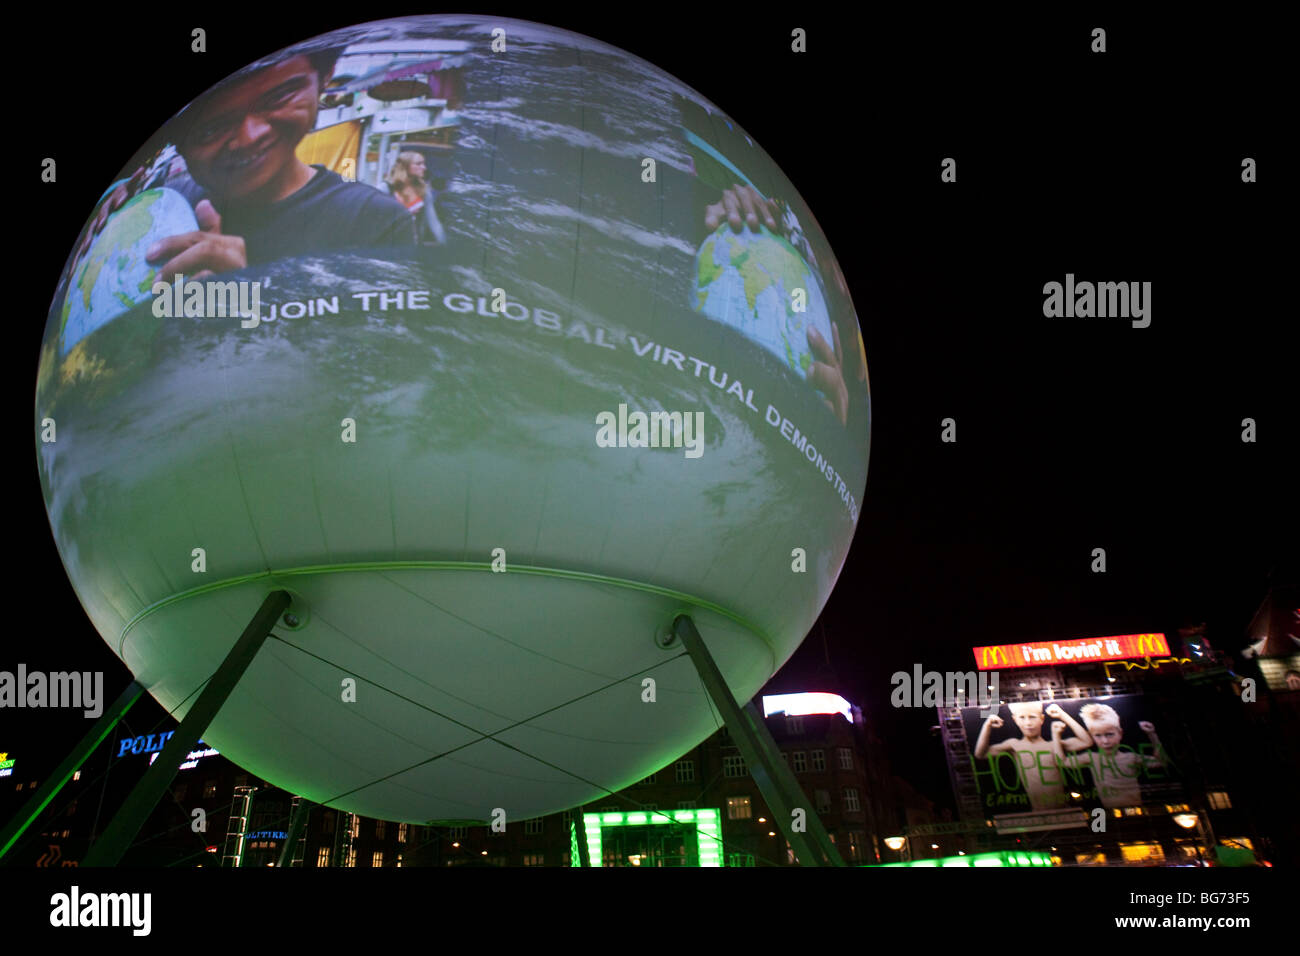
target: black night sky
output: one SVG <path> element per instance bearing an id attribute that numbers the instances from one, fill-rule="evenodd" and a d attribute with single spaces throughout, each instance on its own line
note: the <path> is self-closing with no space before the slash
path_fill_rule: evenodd
<path id="1" fill-rule="evenodd" d="M 858 535 L 823 619 L 780 676 L 796 689 L 837 689 L 863 707 L 886 735 L 896 768 L 939 802 L 952 802 L 932 712 L 891 711 L 889 674 L 900 669 L 970 669 L 972 645 L 1157 631 L 1205 621 L 1214 646 L 1236 653 L 1273 573 L 1294 578 L 1297 535 L 1295 308 L 1285 290 L 1294 262 L 1282 257 L 1281 155 L 1273 59 L 1250 52 L 1260 39 L 1228 24 L 1149 27 L 1113 22 L 1106 55 L 1088 53 L 1090 21 L 928 17 L 907 22 L 836 13 L 735 16 L 711 23 L 707 4 L 677 16 L 615 4 L 593 13 L 494 4 L 494 11 L 594 35 L 663 67 L 726 110 L 788 173 L 836 250 L 864 328 L 873 404 L 871 462 Z M 132 152 L 174 111 L 234 68 L 294 41 L 357 21 L 408 12 L 375 8 L 345 16 L 309 6 L 254 29 L 250 15 L 224 11 L 195 20 L 153 7 L 147 43 L 123 45 L 109 12 L 91 12 L 30 80 L 21 163 L 23 222 L 39 227 L 17 251 L 24 266 L 10 405 L 28 422 L 43 320 L 64 259 L 92 205 Z M 104 669 L 110 699 L 129 677 L 86 619 L 59 562 L 46 518 L 30 443 L 18 441 L 11 460 L 17 519 L 9 601 L 23 623 L 10 626 L 0 668 Z M 1045 319 L 1042 286 L 1069 273 L 1095 281 L 1152 281 L 1152 326 L 1137 330 L 1122 320 Z M 6 712 L 4 731 L 66 748 L 85 723 Z M 37 161 L 58 157 L 58 184 L 37 183 Z M 190 27 L 208 29 L 208 54 L 188 53 Z M 789 53 L 791 27 L 808 30 L 809 53 Z M 958 158 L 958 183 L 939 183 L 939 161 Z M 1258 159 L 1260 183 L 1240 182 L 1242 157 Z M 1106 548 L 1107 574 L 1089 571 L 1094 547 Z M 942 418 L 956 419 L 958 442 L 940 442 Z M 1241 442 L 1241 420 L 1256 419 L 1258 442 Z"/>

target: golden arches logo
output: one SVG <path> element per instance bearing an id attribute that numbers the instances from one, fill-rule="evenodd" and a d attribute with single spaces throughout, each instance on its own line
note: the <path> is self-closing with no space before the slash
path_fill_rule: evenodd
<path id="1" fill-rule="evenodd" d="M 981 668 L 988 668 L 990 664 L 1008 666 L 1008 662 L 1005 648 L 1000 646 L 993 646 L 981 648 L 982 654 Z"/>
<path id="2" fill-rule="evenodd" d="M 1138 656 L 1146 655 L 1163 654 L 1167 653 L 1167 649 L 1161 640 L 1161 635 L 1157 634 L 1140 634 L 1137 639 L 1136 651 Z"/>

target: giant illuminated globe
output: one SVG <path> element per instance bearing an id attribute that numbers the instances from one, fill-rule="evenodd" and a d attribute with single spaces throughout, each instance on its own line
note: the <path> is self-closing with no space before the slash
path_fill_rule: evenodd
<path id="1" fill-rule="evenodd" d="M 294 601 L 203 738 L 245 769 L 314 801 L 376 818 L 417 822 L 489 819 L 497 806 L 515 820 L 579 805 L 637 782 L 715 731 L 717 716 L 682 645 L 665 639 L 675 615 L 689 612 L 737 699 L 746 700 L 792 655 L 826 602 L 850 547 L 866 482 L 870 410 L 860 333 L 842 277 L 815 221 L 775 163 L 710 102 L 644 61 L 577 34 L 510 20 L 432 16 L 367 24 L 313 39 L 242 70 L 212 95 L 253 106 L 243 133 L 211 123 L 202 97 L 132 156 L 103 202 L 114 213 L 79 237 L 49 312 L 36 393 L 37 459 L 51 527 L 73 586 L 96 630 L 163 707 L 183 717 L 269 591 L 288 589 Z M 246 226 L 247 267 L 214 271 L 213 280 L 261 290 L 257 324 L 189 294 L 145 257 L 160 235 L 195 230 L 184 207 L 211 200 L 228 234 Z M 317 167 L 303 193 L 251 210 L 229 184 L 272 161 L 285 94 L 256 91 L 269 68 L 322 65 L 296 158 Z M 775 205 L 778 228 L 737 236 L 706 222 L 707 209 L 741 186 Z M 425 161 L 428 189 L 419 203 L 385 185 L 399 158 L 414 151 Z M 187 139 L 196 128 L 204 145 L 247 134 L 218 182 Z M 402 225 L 383 239 L 348 229 L 357 201 Z M 669 412 L 703 429 L 677 433 L 667 416 L 639 432 L 640 413 Z M 352 202 L 306 204 L 323 183 Z"/>

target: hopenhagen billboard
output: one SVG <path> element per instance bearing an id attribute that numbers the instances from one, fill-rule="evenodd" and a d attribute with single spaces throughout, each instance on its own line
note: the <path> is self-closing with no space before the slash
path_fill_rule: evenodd
<path id="1" fill-rule="evenodd" d="M 995 714 L 982 718 L 979 706 L 963 708 L 963 721 L 970 751 L 950 758 L 970 764 L 986 816 L 996 818 L 1004 814 L 1047 813 L 1072 807 L 1116 809 L 1176 798 L 1183 793 L 1180 770 L 1159 736 L 1169 725 L 1145 695 L 1122 695 L 1109 697 L 1003 703 Z"/>

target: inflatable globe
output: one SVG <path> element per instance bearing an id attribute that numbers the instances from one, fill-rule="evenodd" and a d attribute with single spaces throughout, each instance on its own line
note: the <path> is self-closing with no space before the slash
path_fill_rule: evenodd
<path id="1" fill-rule="evenodd" d="M 203 738 L 246 770 L 313 801 L 376 818 L 412 822 L 516 820 L 577 806 L 634 783 L 690 750 L 720 725 L 683 645 L 665 638 L 676 615 L 689 612 L 736 698 L 748 700 L 794 652 L 827 601 L 852 541 L 866 479 L 870 405 L 856 315 L 817 222 L 774 162 L 714 105 L 651 65 L 587 37 L 519 21 L 455 16 L 384 20 L 314 38 L 242 69 L 172 119 L 122 167 L 117 209 L 79 237 L 48 315 L 36 392 L 37 460 L 52 532 L 74 589 L 96 630 L 160 705 L 182 718 L 269 592 L 287 589 L 293 601 Z M 772 205 L 780 225 L 754 233 L 706 226 L 707 210 L 729 191 Z M 207 200 L 221 217 L 220 232 L 196 228 Z M 160 236 L 175 248 L 150 260 Z"/>

